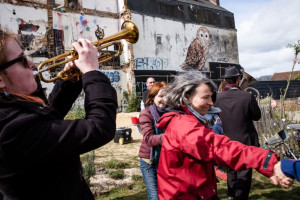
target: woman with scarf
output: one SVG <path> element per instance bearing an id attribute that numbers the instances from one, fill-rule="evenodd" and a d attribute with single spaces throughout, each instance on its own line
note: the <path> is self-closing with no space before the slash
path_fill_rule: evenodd
<path id="1" fill-rule="evenodd" d="M 155 82 L 149 91 L 145 104 L 146 108 L 141 111 L 139 119 L 143 136 L 143 139 L 140 148 L 138 156 L 140 157 L 140 166 L 144 181 L 147 189 L 148 199 L 151 200 L 158 200 L 157 189 L 157 169 L 161 146 L 164 136 L 163 131 L 161 131 L 156 128 L 156 124 L 159 119 L 165 112 L 165 104 L 163 100 L 165 94 L 164 89 L 166 86 L 166 82 Z"/>
<path id="2" fill-rule="evenodd" d="M 216 87 L 212 80 L 202 75 L 200 71 L 187 71 L 176 76 L 174 82 L 166 88 L 166 95 L 165 99 L 166 105 L 176 108 L 176 110 L 164 114 L 160 119 L 156 125 L 160 130 L 165 130 L 157 174 L 158 190 L 158 195 L 160 200 L 179 199 L 193 200 L 200 199 L 219 200 L 217 193 L 217 181 L 215 173 L 213 169 L 214 165 L 226 167 L 236 170 L 241 170 L 251 168 L 255 169 L 262 174 L 273 179 L 274 185 L 280 183 L 283 187 L 287 187 L 292 184 L 292 180 L 284 176 L 280 168 L 279 156 L 271 151 L 264 150 L 257 147 L 248 146 L 236 141 L 231 141 L 227 136 L 215 134 L 210 128 L 206 117 L 204 116 L 213 105 L 213 101 Z"/>

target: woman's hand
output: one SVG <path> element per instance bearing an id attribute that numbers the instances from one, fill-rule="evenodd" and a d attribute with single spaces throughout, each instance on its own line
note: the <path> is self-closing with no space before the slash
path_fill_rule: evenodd
<path id="1" fill-rule="evenodd" d="M 292 185 L 294 180 L 284 175 L 284 174 L 281 169 L 281 162 L 277 162 L 274 167 L 273 176 L 269 178 L 273 181 L 273 183 L 276 185 L 280 184 L 283 188 L 288 188 Z"/>
<path id="2" fill-rule="evenodd" d="M 78 41 L 78 42 L 73 43 L 73 47 L 76 51 L 78 54 L 78 59 L 68 63 L 65 67 L 65 69 L 70 68 L 76 66 L 83 74 L 89 71 L 93 71 L 99 68 L 98 57 L 98 49 L 94 46 L 90 40 L 80 38 Z"/>

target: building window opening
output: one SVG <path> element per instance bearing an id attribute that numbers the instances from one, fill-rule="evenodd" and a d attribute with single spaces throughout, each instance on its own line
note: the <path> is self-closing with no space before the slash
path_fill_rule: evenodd
<path id="1" fill-rule="evenodd" d="M 156 38 L 156 43 L 158 44 L 162 44 L 162 35 L 157 35 Z"/>

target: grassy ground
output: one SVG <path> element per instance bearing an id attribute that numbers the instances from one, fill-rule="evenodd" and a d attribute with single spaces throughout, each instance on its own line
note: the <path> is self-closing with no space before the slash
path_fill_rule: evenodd
<path id="1" fill-rule="evenodd" d="M 284 189 L 279 186 L 276 186 L 271 183 L 269 179 L 265 177 L 254 171 L 253 175 L 252 186 L 249 198 L 249 200 L 293 200 L 300 199 L 300 183 L 296 182 L 290 189 Z M 146 189 L 141 179 L 131 184 L 126 186 L 122 188 L 112 190 L 109 194 L 103 195 L 98 197 L 97 200 L 147 200 L 147 194 Z M 218 183 L 218 193 L 221 200 L 227 200 L 226 194 L 227 190 L 227 186 L 225 181 L 220 180 L 220 183 Z"/>
<path id="2" fill-rule="evenodd" d="M 135 116 L 139 113 L 128 113 L 130 114 L 120 113 L 117 119 L 117 127 L 131 127 L 133 131 L 132 135 L 134 140 L 130 143 L 125 145 L 120 145 L 113 142 L 113 141 L 97 150 L 96 151 L 96 171 L 105 171 L 108 175 L 119 177 L 119 174 L 112 174 L 111 171 L 117 170 L 122 171 L 127 168 L 134 168 L 139 170 L 139 158 L 137 156 L 142 136 L 136 132 L 136 127 L 129 125 L 131 124 L 130 119 L 131 116 Z M 295 200 L 300 199 L 300 183 L 296 182 L 293 187 L 287 190 L 277 186 L 273 185 L 269 179 L 261 175 L 254 170 L 253 176 L 252 187 L 250 193 L 249 200 Z M 99 179 L 99 183 L 98 187 L 101 187 L 101 192 L 97 194 L 96 200 L 147 200 L 147 195 L 146 188 L 143 182 L 141 175 L 133 174 L 129 182 L 121 185 L 114 189 L 110 188 L 104 188 L 104 181 L 101 175 Z M 226 200 L 227 187 L 226 182 L 222 181 L 218 184 L 218 193 L 221 200 Z M 72 114 L 71 118 L 82 118 L 83 116 L 82 111 L 80 110 Z"/>
<path id="3" fill-rule="evenodd" d="M 284 189 L 279 186 L 277 186 L 273 185 L 269 179 L 264 176 L 259 174 L 259 173 L 254 170 L 253 172 L 252 185 L 249 197 L 249 200 L 293 200 L 300 199 L 300 184 L 299 182 L 295 182 L 295 184 L 289 189 Z M 218 190 L 219 196 L 221 200 L 227 200 L 226 195 L 227 189 L 227 185 L 225 181 L 221 181 L 218 185 Z"/>

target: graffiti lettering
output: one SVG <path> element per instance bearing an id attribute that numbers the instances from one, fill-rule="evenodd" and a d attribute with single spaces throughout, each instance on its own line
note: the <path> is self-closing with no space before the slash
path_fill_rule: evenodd
<path id="1" fill-rule="evenodd" d="M 102 73 L 106 75 L 109 79 L 111 83 L 116 83 L 120 82 L 120 75 L 119 71 L 101 71 Z"/>
<path id="2" fill-rule="evenodd" d="M 117 92 L 122 94 L 122 86 L 120 84 L 114 83 L 116 84 L 112 84 L 112 85 L 116 90 Z"/>
<path id="3" fill-rule="evenodd" d="M 143 58 L 136 58 L 135 61 L 135 69 L 140 70 L 163 70 L 167 68 L 168 66 L 168 60 L 164 58 L 156 58 L 150 57 L 147 57 Z"/>

